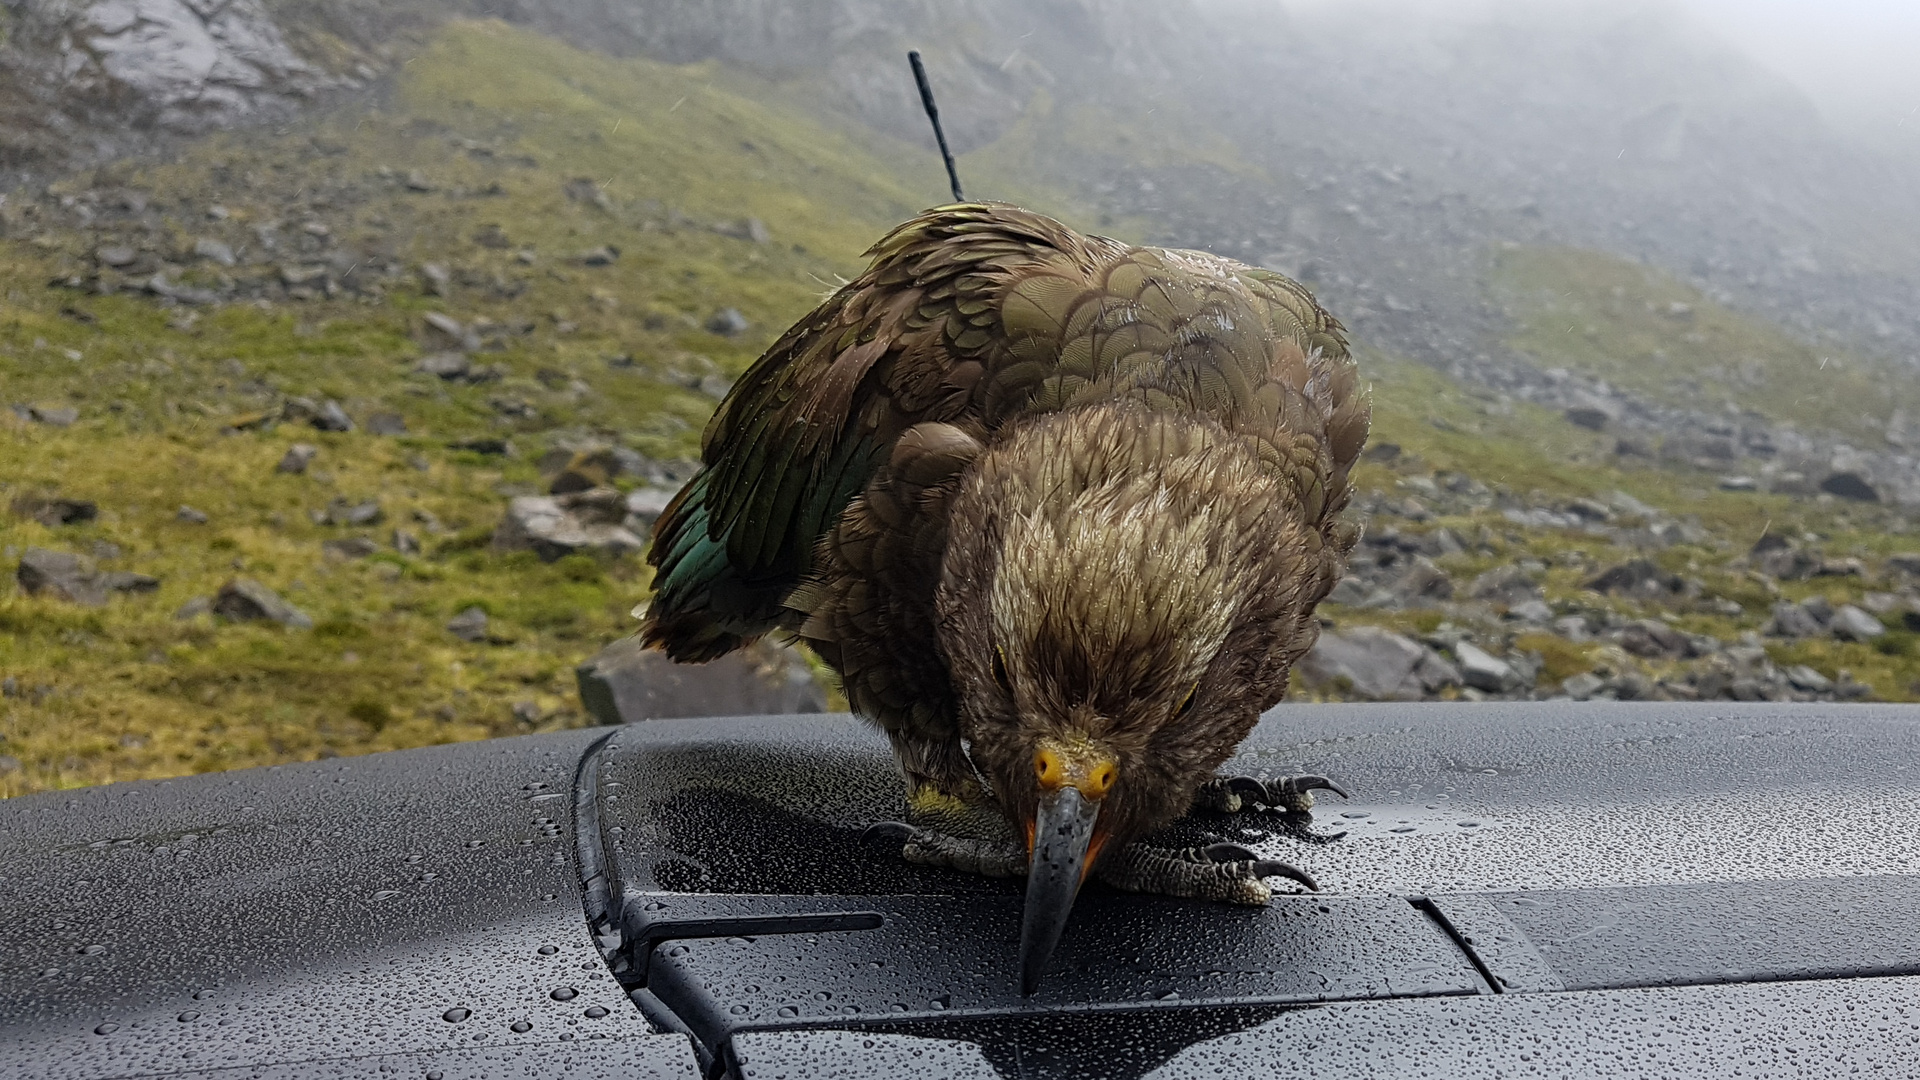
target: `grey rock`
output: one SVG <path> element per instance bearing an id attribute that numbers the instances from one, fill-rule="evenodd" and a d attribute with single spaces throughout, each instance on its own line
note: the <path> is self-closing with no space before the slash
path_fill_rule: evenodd
<path id="1" fill-rule="evenodd" d="M 619 259 L 621 252 L 617 246 L 611 245 L 602 245 L 583 252 L 578 256 L 578 261 L 583 265 L 590 267 L 604 267 L 612 264 Z"/>
<path id="2" fill-rule="evenodd" d="M 129 245 L 103 245 L 95 250 L 94 257 L 99 264 L 116 269 L 128 266 L 135 262 L 139 253 Z"/>
<path id="3" fill-rule="evenodd" d="M 1563 416 L 1569 423 L 1594 431 L 1602 431 L 1616 419 L 1609 409 L 1593 404 L 1584 404 L 1564 409 Z"/>
<path id="4" fill-rule="evenodd" d="M 1887 556 L 1887 565 L 1890 570 L 1909 575 L 1920 576 L 1920 553 L 1898 553 Z"/>
<path id="5" fill-rule="evenodd" d="M 310 629 L 314 626 L 311 618 L 287 602 L 264 584 L 249 578 L 235 578 L 222 586 L 210 606 L 212 613 L 236 621 L 272 621 L 293 629 Z"/>
<path id="6" fill-rule="evenodd" d="M 440 333 L 453 342 L 464 343 L 468 337 L 468 330 L 461 322 L 441 312 L 427 312 L 422 319 L 428 327 Z"/>
<path id="7" fill-rule="evenodd" d="M 182 504 L 175 513 L 176 520 L 191 524 L 207 524 L 210 520 L 209 514 L 190 505 Z"/>
<path id="8" fill-rule="evenodd" d="M 344 538 L 322 540 L 322 549 L 324 554 L 341 559 L 358 559 L 368 557 L 378 551 L 378 546 L 373 540 L 363 537 Z"/>
<path id="9" fill-rule="evenodd" d="M 421 545 L 416 535 L 407 529 L 395 529 L 392 534 L 392 545 L 396 552 L 405 555 L 418 555 L 421 551 Z"/>
<path id="10" fill-rule="evenodd" d="M 1833 682 L 1809 666 L 1803 665 L 1796 665 L 1786 669 L 1783 673 L 1787 680 L 1794 688 L 1811 693 L 1827 693 L 1833 689 Z"/>
<path id="11" fill-rule="evenodd" d="M 476 605 L 464 609 L 447 622 L 446 628 L 449 633 L 464 641 L 477 643 L 485 641 L 488 635 L 489 619 L 484 609 Z"/>
<path id="12" fill-rule="evenodd" d="M 824 712 L 826 697 L 803 660 L 793 652 L 764 641 L 702 664 L 675 664 L 660 651 L 644 649 L 635 637 L 613 642 L 575 669 L 580 697 L 588 713 L 600 724 L 623 724 L 678 717 L 768 715 Z"/>
<path id="13" fill-rule="evenodd" d="M 0 755 L 0 776 L 5 776 L 18 772 L 22 769 L 22 765 L 18 758 L 11 755 Z"/>
<path id="14" fill-rule="evenodd" d="M 1824 627 L 1832 621 L 1835 613 L 1833 606 L 1826 596 L 1816 594 L 1802 601 L 1800 606 Z"/>
<path id="15" fill-rule="evenodd" d="M 1688 636 L 1663 622 L 1655 619 L 1642 619 L 1629 623 L 1620 633 L 1620 646 L 1633 655 L 1653 659 L 1673 659 L 1687 656 L 1692 648 Z"/>
<path id="16" fill-rule="evenodd" d="M 489 456 L 513 456 L 514 448 L 510 441 L 496 437 L 482 436 L 451 441 L 447 445 L 453 449 L 467 451 Z"/>
<path id="17" fill-rule="evenodd" d="M 451 284 L 451 274 L 444 265 L 430 262 L 421 265 L 419 271 L 423 289 L 429 295 L 441 297 L 448 295 Z"/>
<path id="18" fill-rule="evenodd" d="M 1582 585 L 1585 590 L 1606 594 L 1613 593 L 1640 596 L 1654 596 L 1682 592 L 1686 583 L 1677 575 L 1667 574 L 1649 559 L 1635 559 L 1606 569 Z"/>
<path id="19" fill-rule="evenodd" d="M 497 527 L 492 541 L 497 551 L 534 550 L 543 561 L 552 562 L 570 553 L 581 552 L 617 557 L 640 551 L 645 542 L 621 524 L 626 515 L 624 498 L 614 489 L 598 489 L 560 496 L 519 496 L 512 499 L 505 517 Z M 605 503 L 611 502 L 613 512 L 610 519 Z"/>
<path id="20" fill-rule="evenodd" d="M 695 386 L 701 393 L 716 400 L 724 399 L 732 388 L 733 382 L 720 374 L 709 374 L 701 378 Z"/>
<path id="21" fill-rule="evenodd" d="M 398 413 L 382 411 L 372 413 L 367 417 L 366 428 L 369 433 L 381 436 L 396 436 L 405 434 L 409 431 L 404 417 Z"/>
<path id="22" fill-rule="evenodd" d="M 1868 641 L 1881 636 L 1887 632 L 1885 625 L 1869 613 L 1854 605 L 1849 604 L 1840 606 L 1833 616 L 1829 628 L 1834 635 L 1845 640 L 1858 641 Z"/>
<path id="23" fill-rule="evenodd" d="M 100 575 L 100 585 L 109 591 L 129 593 L 148 593 L 157 591 L 161 583 L 157 577 L 130 571 L 114 571 Z"/>
<path id="24" fill-rule="evenodd" d="M 331 432 L 347 432 L 353 430 L 354 424 L 336 400 L 330 399 L 323 403 L 310 422 L 317 430 Z"/>
<path id="25" fill-rule="evenodd" d="M 28 407 L 28 415 L 31 420 L 54 427 L 68 427 L 77 422 L 79 415 L 77 408 L 69 407 L 39 406 Z"/>
<path id="26" fill-rule="evenodd" d="M 745 332 L 750 325 L 742 313 L 735 308 L 727 307 L 717 311 L 707 319 L 704 325 L 708 331 L 722 336 L 732 336 Z"/>
<path id="27" fill-rule="evenodd" d="M 1561 683 L 1561 691 L 1575 701 L 1588 701 L 1601 691 L 1606 684 L 1606 680 L 1590 671 L 1570 676 Z"/>
<path id="28" fill-rule="evenodd" d="M 1366 700 L 1419 700 L 1427 690 L 1417 672 L 1428 651 L 1412 640 L 1384 629 L 1362 626 L 1341 633 L 1325 632 L 1294 668 L 1309 687 L 1333 690 Z"/>
<path id="29" fill-rule="evenodd" d="M 1759 484 L 1755 478 L 1748 476 L 1727 476 L 1719 478 L 1718 485 L 1720 490 L 1732 492 L 1750 492 L 1758 490 Z"/>
<path id="30" fill-rule="evenodd" d="M 649 530 L 677 493 L 679 489 L 649 485 L 627 493 L 625 500 L 625 507 L 627 512 L 626 525 L 635 531 Z"/>
<path id="31" fill-rule="evenodd" d="M 1398 604 L 1415 606 L 1450 599 L 1454 594 L 1454 586 L 1450 577 L 1430 560 L 1422 556 L 1416 556 L 1401 575 L 1387 589 Z"/>
<path id="32" fill-rule="evenodd" d="M 404 182 L 407 190 L 419 193 L 427 193 L 436 190 L 437 185 L 432 181 L 421 171 L 416 169 L 409 172 Z"/>
<path id="33" fill-rule="evenodd" d="M 1462 679 L 1467 686 L 1491 693 L 1503 693 L 1516 687 L 1520 681 L 1519 673 L 1506 661 L 1495 657 L 1469 642 L 1462 641 L 1454 646 L 1454 653 Z"/>
<path id="34" fill-rule="evenodd" d="M 1375 594 L 1375 589 L 1360 577 L 1346 576 L 1340 580 L 1326 598 L 1327 603 L 1349 606 L 1362 606 Z"/>
<path id="35" fill-rule="evenodd" d="M 181 621 L 186 621 L 211 612 L 213 602 L 211 598 L 203 596 L 198 596 L 190 599 L 174 612 L 173 619 Z"/>
<path id="36" fill-rule="evenodd" d="M 91 561 L 79 555 L 30 546 L 22 556 L 16 571 L 16 579 L 22 591 L 31 596 L 45 595 L 88 606 L 98 606 L 106 602 L 106 589 Z"/>
<path id="37" fill-rule="evenodd" d="M 218 240 L 210 238 L 201 238 L 195 241 L 193 249 L 194 256 L 228 268 L 235 266 L 237 261 L 234 251 L 230 246 Z"/>
<path id="38" fill-rule="evenodd" d="M 318 454 L 318 447 L 311 444 L 297 443 L 290 446 L 275 468 L 277 472 L 296 475 L 303 474 Z"/>
<path id="39" fill-rule="evenodd" d="M 1475 578 L 1468 587 L 1468 598 L 1509 606 L 1543 598 L 1541 589 L 1526 569 L 1514 564 L 1507 564 L 1488 571 Z"/>
<path id="40" fill-rule="evenodd" d="M 1842 471 L 1831 474 L 1821 481 L 1819 487 L 1821 491 L 1850 500 L 1870 502 L 1880 502 L 1880 494 L 1876 488 L 1858 473 L 1850 471 Z"/>
<path id="41" fill-rule="evenodd" d="M 471 368 L 471 360 L 463 353 L 450 351 L 427 355 L 414 364 L 414 371 L 451 381 L 467 376 Z"/>
<path id="42" fill-rule="evenodd" d="M 1569 615 L 1553 620 L 1553 627 L 1556 633 L 1574 643 L 1583 643 L 1591 639 L 1591 632 L 1587 618 L 1579 615 Z"/>
<path id="43" fill-rule="evenodd" d="M 1510 607 L 1507 613 L 1510 618 L 1533 624 L 1545 625 L 1553 620 L 1553 609 L 1543 599 L 1526 600 Z"/>
<path id="44" fill-rule="evenodd" d="M 1779 580 L 1800 580 L 1813 576 L 1820 566 L 1820 560 L 1812 554 L 1802 549 L 1788 546 L 1770 548 L 1757 555 L 1750 555 L 1750 561 L 1755 570 Z"/>
<path id="45" fill-rule="evenodd" d="M 1796 638 L 1818 636 L 1826 631 L 1822 621 L 1816 618 L 1802 605 L 1783 601 L 1774 604 L 1771 621 L 1763 628 L 1763 633 L 1773 636 Z"/>
<path id="46" fill-rule="evenodd" d="M 378 500 L 370 499 L 356 503 L 337 497 L 330 501 L 324 515 L 324 522 L 338 526 L 365 526 L 379 523 L 385 515 Z"/>
<path id="47" fill-rule="evenodd" d="M 99 514 L 97 504 L 91 501 L 41 495 L 22 495 L 15 498 L 10 505 L 12 512 L 18 516 L 31 519 L 49 527 L 72 524 L 95 520 Z"/>

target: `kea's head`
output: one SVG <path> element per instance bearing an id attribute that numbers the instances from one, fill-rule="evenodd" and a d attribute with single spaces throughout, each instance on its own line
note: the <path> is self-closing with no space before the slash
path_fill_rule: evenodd
<path id="1" fill-rule="evenodd" d="M 1023 984 L 1035 985 L 1086 874 L 1100 857 L 1185 814 L 1197 788 L 1223 763 L 1284 688 L 1287 668 L 1314 640 L 1313 606 L 1328 589 L 1339 562 L 1302 512 L 1289 480 L 1247 442 L 1200 416 L 1152 412 L 1115 404 L 1036 418 L 984 453 L 955 495 L 938 601 L 940 642 L 949 664 L 972 757 L 1033 852 L 1022 946 Z"/>

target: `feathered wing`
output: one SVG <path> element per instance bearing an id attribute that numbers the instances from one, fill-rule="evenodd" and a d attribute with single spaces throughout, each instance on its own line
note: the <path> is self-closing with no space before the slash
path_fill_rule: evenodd
<path id="1" fill-rule="evenodd" d="M 1092 262 L 1101 246 L 1048 219 L 999 204 L 960 204 L 931 211 L 898 228 L 873 247 L 871 268 L 789 329 L 745 374 L 711 420 L 703 439 L 704 468 L 660 516 L 648 559 L 656 568 L 656 595 L 642 629 L 643 639 L 682 661 L 709 660 L 776 627 L 785 597 L 808 577 L 821 540 L 914 423 L 945 420 L 977 434 L 1025 402 L 1038 376 L 1009 354 L 999 304 L 1009 285 L 1046 269 L 1066 270 Z"/>

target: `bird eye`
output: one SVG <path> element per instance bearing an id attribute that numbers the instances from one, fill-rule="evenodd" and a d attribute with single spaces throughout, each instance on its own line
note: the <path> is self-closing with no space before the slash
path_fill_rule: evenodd
<path id="1" fill-rule="evenodd" d="M 1007 667 L 1004 651 L 997 646 L 993 649 L 992 664 L 992 675 L 996 683 L 1002 691 L 1010 695 L 1012 694 L 1011 682 Z"/>
<path id="2" fill-rule="evenodd" d="M 1197 681 L 1189 689 L 1174 712 L 1174 717 L 1177 719 L 1186 717 L 1193 709 L 1197 702 L 1197 691 L 1198 685 Z"/>

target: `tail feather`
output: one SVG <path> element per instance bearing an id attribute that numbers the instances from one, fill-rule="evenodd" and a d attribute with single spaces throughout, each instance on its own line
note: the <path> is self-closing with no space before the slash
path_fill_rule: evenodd
<path id="1" fill-rule="evenodd" d="M 711 473 L 703 471 L 685 486 L 658 519 L 647 559 L 656 568 L 654 597 L 643 619 L 640 635 L 645 645 L 663 650 L 676 662 L 705 662 L 749 644 L 775 627 L 784 583 L 747 581 L 741 578 L 729 558 L 726 537 L 713 535 L 707 501 Z"/>

